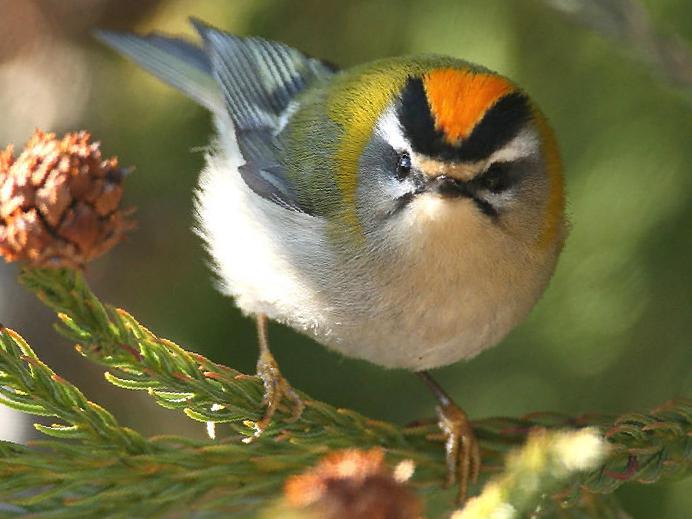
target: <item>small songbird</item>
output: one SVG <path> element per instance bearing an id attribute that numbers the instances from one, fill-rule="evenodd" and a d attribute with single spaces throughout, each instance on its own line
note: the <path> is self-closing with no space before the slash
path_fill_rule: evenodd
<path id="1" fill-rule="evenodd" d="M 282 376 L 267 344 L 268 318 L 293 327 L 335 351 L 388 368 L 403 368 L 418 373 L 438 397 L 438 420 L 446 436 L 449 482 L 457 481 L 462 499 L 469 481 L 478 477 L 480 451 L 467 417 L 426 372 L 474 356 L 497 343 L 528 314 L 549 283 L 566 234 L 561 166 L 554 135 L 541 112 L 514 82 L 483 67 L 450 57 L 422 55 L 381 59 L 342 71 L 280 43 L 256 37 L 237 37 L 193 19 L 202 45 L 156 33 L 145 36 L 100 32 L 100 39 L 213 112 L 217 132 L 196 192 L 198 232 L 205 241 L 223 292 L 233 297 L 242 312 L 256 317 L 260 349 L 258 373 L 265 385 L 266 416 L 256 425 L 259 433 L 267 427 L 282 397 L 289 400 L 297 418 L 303 403 Z"/>

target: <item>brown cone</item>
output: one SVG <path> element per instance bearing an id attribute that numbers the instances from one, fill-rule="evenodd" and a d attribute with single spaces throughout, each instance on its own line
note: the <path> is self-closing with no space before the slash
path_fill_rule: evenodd
<path id="1" fill-rule="evenodd" d="M 125 171 L 117 166 L 117 158 L 102 159 L 98 143 L 90 143 L 90 136 L 88 132 L 69 133 L 59 141 L 53 133 L 46 134 L 38 129 L 27 143 L 23 152 L 15 159 L 11 146 L 0 152 L 0 254 L 8 261 L 27 261 L 31 266 L 83 268 L 87 263 L 113 247 L 134 224 L 128 217 L 131 211 L 119 209 Z"/>
<path id="2" fill-rule="evenodd" d="M 301 510 L 304 516 L 323 519 L 422 519 L 422 505 L 410 487 L 395 478 L 384 462 L 384 452 L 378 448 L 365 451 L 351 449 L 329 455 L 314 467 L 300 475 L 289 478 L 285 485 L 285 500 L 287 505 L 294 509 Z"/>

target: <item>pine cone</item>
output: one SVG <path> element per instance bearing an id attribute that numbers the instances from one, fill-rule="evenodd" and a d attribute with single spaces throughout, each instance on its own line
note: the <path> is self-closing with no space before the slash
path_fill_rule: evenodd
<path id="1" fill-rule="evenodd" d="M 0 152 L 0 253 L 8 262 L 20 260 L 37 267 L 57 267 L 83 268 L 88 262 L 104 253 L 121 240 L 125 232 L 134 226 L 129 217 L 131 210 L 118 209 L 123 192 L 122 183 L 127 171 L 117 167 L 117 158 L 102 159 L 98 143 L 90 143 L 90 134 L 84 131 L 66 134 L 61 141 L 52 133 L 46 134 L 38 129 L 27 143 L 23 152 L 15 159 L 11 146 Z"/>
<path id="2" fill-rule="evenodd" d="M 421 519 L 423 515 L 422 505 L 410 487 L 406 485 L 404 480 L 391 472 L 384 462 L 384 452 L 378 448 L 365 451 L 350 449 L 329 455 L 314 467 L 302 474 L 291 477 L 286 481 L 284 495 L 286 504 L 292 509 L 301 511 L 300 517 L 326 519 Z"/>

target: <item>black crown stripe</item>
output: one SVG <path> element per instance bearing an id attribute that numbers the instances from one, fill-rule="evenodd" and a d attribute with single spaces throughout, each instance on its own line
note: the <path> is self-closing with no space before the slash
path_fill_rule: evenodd
<path id="1" fill-rule="evenodd" d="M 435 129 L 434 119 L 431 113 L 424 87 L 422 77 L 409 77 L 402 91 L 397 108 L 397 114 L 404 133 L 415 151 L 430 156 L 438 156 L 444 143 L 442 133 Z"/>
<path id="2" fill-rule="evenodd" d="M 476 161 L 487 157 L 510 141 L 533 116 L 528 99 L 522 92 L 512 92 L 502 97 L 488 110 L 469 136 L 458 144 L 451 144 L 447 141 L 443 132 L 435 128 L 434 120 L 425 91 L 422 78 L 418 77 L 410 77 L 402 90 L 397 107 L 397 114 L 405 135 L 416 152 L 446 161 Z"/>

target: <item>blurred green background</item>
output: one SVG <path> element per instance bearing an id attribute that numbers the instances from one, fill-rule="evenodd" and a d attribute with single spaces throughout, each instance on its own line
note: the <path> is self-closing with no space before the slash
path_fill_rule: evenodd
<path id="1" fill-rule="evenodd" d="M 546 112 L 559 138 L 565 164 L 572 230 L 553 282 L 531 317 L 498 347 L 465 364 L 440 370 L 437 377 L 472 416 L 518 415 L 539 409 L 571 413 L 644 411 L 672 397 L 692 392 L 692 73 L 685 49 L 692 36 L 692 3 L 688 0 L 647 0 L 639 10 L 630 0 L 445 0 L 309 1 L 261 0 L 0 0 L 0 144 L 22 144 L 35 127 L 61 132 L 85 127 L 103 144 L 104 153 L 118 155 L 122 164 L 137 166 L 127 183 L 126 200 L 137 208 L 138 229 L 121 245 L 91 266 L 87 276 L 101 298 L 124 307 L 159 334 L 245 372 L 254 370 L 256 349 L 253 324 L 213 288 L 200 240 L 193 235 L 192 194 L 212 127 L 207 112 L 93 41 L 88 32 L 95 27 L 140 31 L 158 30 L 193 35 L 185 19 L 191 14 L 239 35 L 258 35 L 282 41 L 345 67 L 383 56 L 421 52 L 444 53 L 481 63 L 518 81 Z M 287 378 L 298 388 L 322 400 L 400 423 L 432 414 L 433 399 L 412 375 L 343 358 L 276 324 L 270 330 L 274 352 Z M 54 317 L 17 285 L 15 266 L 0 265 L 0 321 L 22 332 L 46 361 L 123 421 L 146 433 L 167 432 L 202 436 L 203 427 L 152 405 L 145 396 L 125 394 L 105 384 L 101 372 L 78 357 L 49 327 Z M 681 518 L 692 517 L 692 480 L 663 486 L 628 486 L 619 492 L 627 511 L 635 518 Z M 19 415 L 1 412 L 0 437 L 26 438 L 32 433 Z"/>

